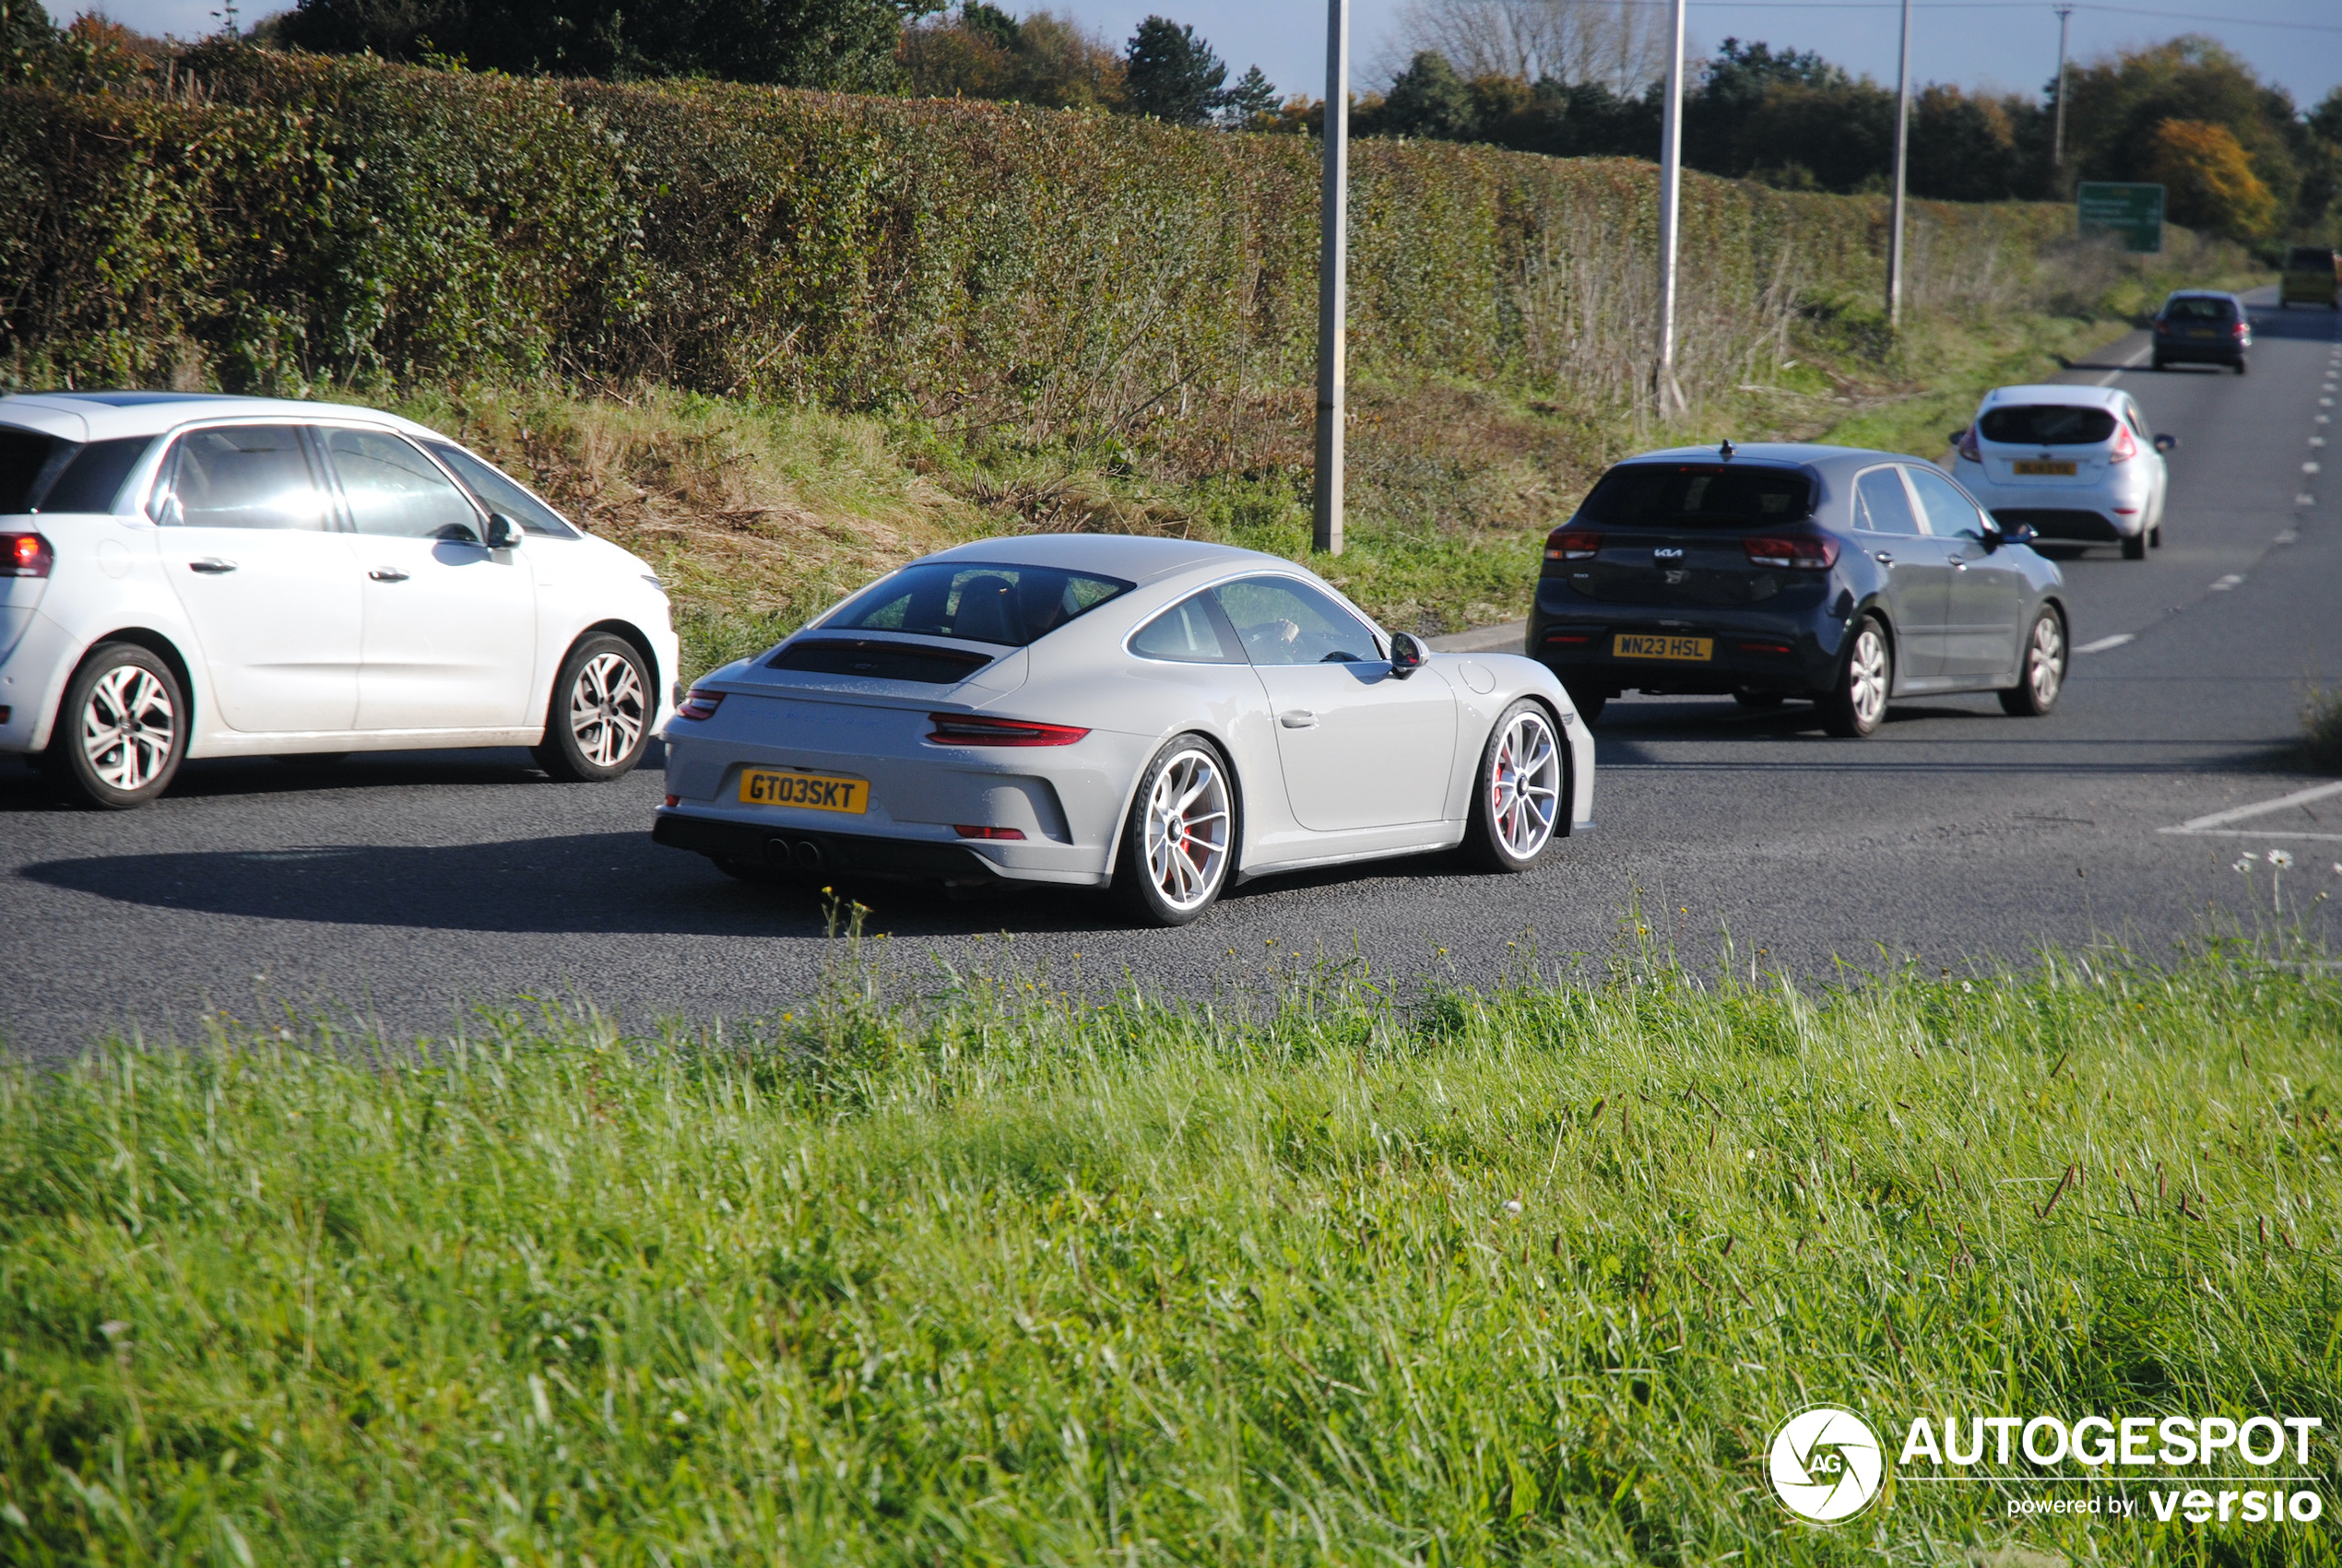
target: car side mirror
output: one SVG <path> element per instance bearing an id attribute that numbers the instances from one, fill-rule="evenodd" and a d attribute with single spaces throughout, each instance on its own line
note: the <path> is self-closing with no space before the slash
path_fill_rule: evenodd
<path id="1" fill-rule="evenodd" d="M 1390 672 L 1394 678 L 1405 679 L 1421 667 L 1428 659 L 1429 650 L 1418 638 L 1407 632 L 1394 632 L 1390 641 Z"/>
<path id="2" fill-rule="evenodd" d="M 2152 444 L 2159 453 L 2168 454 L 2175 450 L 2179 444 L 2176 436 L 2167 433 L 2160 433 L 2154 436 Z"/>
<path id="3" fill-rule="evenodd" d="M 2000 542 L 2006 545 L 2029 545 L 2040 536 L 2037 529 L 2030 524 L 2019 523 L 2003 527 Z"/>
<path id="4" fill-rule="evenodd" d="M 1957 446 L 1969 433 L 1966 426 L 1951 430 L 1946 437 L 1947 443 Z"/>
<path id="5" fill-rule="evenodd" d="M 525 536 L 524 530 L 517 521 L 503 513 L 491 513 L 487 521 L 486 544 L 491 549 L 508 549 L 519 547 Z"/>

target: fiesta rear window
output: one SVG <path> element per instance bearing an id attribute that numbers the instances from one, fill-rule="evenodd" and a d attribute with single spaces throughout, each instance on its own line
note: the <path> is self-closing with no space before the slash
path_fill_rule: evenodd
<path id="1" fill-rule="evenodd" d="M 944 685 L 956 685 L 993 661 L 988 654 L 862 639 L 819 639 L 796 642 L 783 647 L 767 661 L 768 668 Z"/>
<path id="2" fill-rule="evenodd" d="M 2100 444 L 2111 437 L 2116 430 L 2115 417 L 2105 408 L 2047 405 L 2003 407 L 1987 411 L 1979 423 L 1983 440 L 2005 444 L 2044 446 Z"/>
<path id="3" fill-rule="evenodd" d="M 1577 522 L 1625 527 L 1740 527 L 1788 523 L 1808 516 L 1813 507 L 1813 484 L 1807 476 L 1796 470 L 1743 465 L 1639 463 L 1616 466 L 1598 483 L 1579 510 Z"/>
<path id="4" fill-rule="evenodd" d="M 824 631 L 880 631 L 939 636 L 1007 646 L 1023 646 L 1132 588 L 1129 582 L 1059 569 L 1014 564 L 930 562 L 911 565 L 862 593 L 822 624 Z"/>

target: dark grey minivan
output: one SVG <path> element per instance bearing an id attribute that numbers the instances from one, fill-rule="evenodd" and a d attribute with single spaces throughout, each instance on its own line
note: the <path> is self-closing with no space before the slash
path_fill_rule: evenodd
<path id="1" fill-rule="evenodd" d="M 1589 724 L 1622 692 L 1730 695 L 1749 707 L 1810 699 L 1829 733 L 1852 738 L 1875 734 L 1894 697 L 1993 690 L 2010 714 L 2045 714 L 2056 701 L 2068 663 L 2067 615 L 2059 569 L 2029 548 L 2030 527 L 2004 528 L 1936 466 L 1909 454 L 1806 443 L 1730 444 L 1652 452 L 1613 466 L 1547 540 L 1524 651 L 1555 671 Z"/>

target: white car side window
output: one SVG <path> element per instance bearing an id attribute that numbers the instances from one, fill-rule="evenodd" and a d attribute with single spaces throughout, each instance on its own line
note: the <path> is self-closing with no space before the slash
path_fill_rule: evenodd
<path id="1" fill-rule="evenodd" d="M 322 530 L 327 527 L 327 508 L 295 425 L 255 425 L 196 430 L 180 438 L 169 460 L 170 491 L 160 501 L 159 520 L 171 526 Z"/>
<path id="2" fill-rule="evenodd" d="M 415 447 L 388 433 L 331 428 L 323 433 L 357 532 L 381 536 L 478 539 L 478 515 L 461 490 Z"/>

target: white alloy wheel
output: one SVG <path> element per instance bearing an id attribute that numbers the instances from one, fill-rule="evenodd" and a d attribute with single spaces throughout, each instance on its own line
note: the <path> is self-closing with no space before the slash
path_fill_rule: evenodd
<path id="1" fill-rule="evenodd" d="M 2004 710 L 2017 716 L 2040 716 L 2050 713 L 2060 694 L 2067 663 L 2066 640 L 2062 620 L 2055 609 L 2045 606 L 2038 614 L 2025 645 L 2018 686 L 2000 692 Z"/>
<path id="2" fill-rule="evenodd" d="M 1186 925 L 1201 915 L 1225 886 L 1236 843 L 1235 792 L 1225 763 L 1215 747 L 1201 737 L 1185 734 L 1165 745 L 1142 773 L 1118 858 L 1116 884 L 1118 894 L 1130 912 L 1148 924 L 1167 926 Z"/>
<path id="3" fill-rule="evenodd" d="M 155 653 L 135 643 L 112 643 L 95 648 L 67 684 L 49 747 L 40 762 L 54 782 L 82 805 L 102 809 L 123 809 L 146 805 L 168 787 L 186 749 L 189 713 L 176 676 Z"/>
<path id="4" fill-rule="evenodd" d="M 1565 768 L 1552 716 L 1534 701 L 1520 700 L 1504 712 L 1492 729 L 1478 772 L 1466 846 L 1471 856 L 1490 869 L 1522 871 L 1543 852 L 1553 836 L 1565 806 Z"/>
<path id="5" fill-rule="evenodd" d="M 656 713 L 652 679 L 644 654 L 629 641 L 606 633 L 588 637 L 574 647 L 563 660 L 553 685 L 544 738 L 534 751 L 538 763 L 554 779 L 565 782 L 606 782 L 623 775 L 636 764 L 649 738 L 649 725 Z"/>
<path id="6" fill-rule="evenodd" d="M 569 724 L 580 755 L 598 768 L 610 768 L 633 750 L 641 739 L 647 721 L 644 684 L 633 662 L 615 651 L 603 651 L 584 662 L 572 686 L 569 707 Z"/>
<path id="7" fill-rule="evenodd" d="M 154 672 L 136 665 L 124 665 L 107 670 L 92 684 L 80 713 L 80 744 L 92 773 L 111 788 L 128 794 L 145 790 L 160 773 L 175 750 L 178 715 L 172 693 Z"/>

